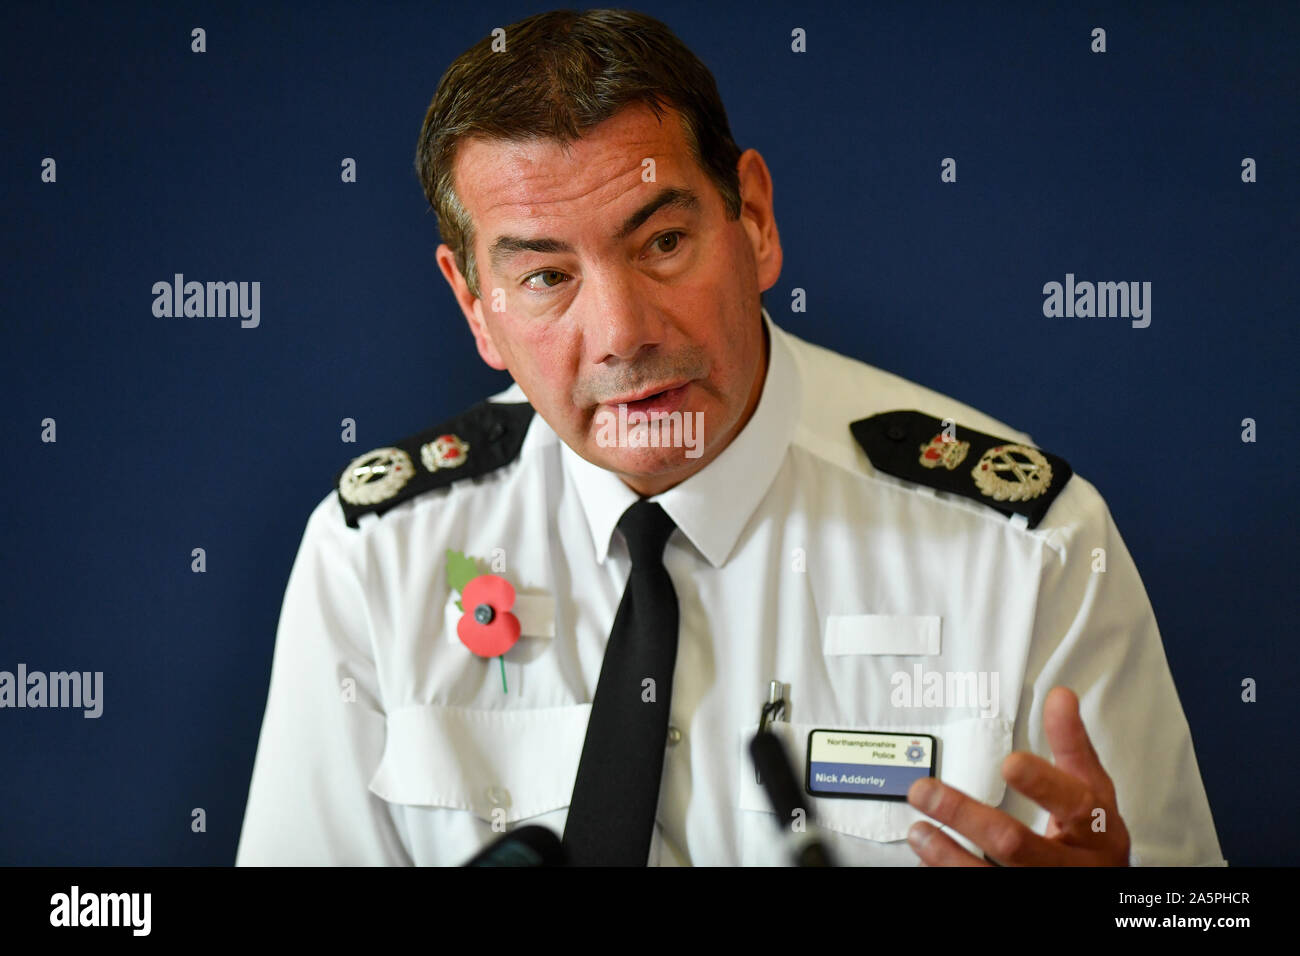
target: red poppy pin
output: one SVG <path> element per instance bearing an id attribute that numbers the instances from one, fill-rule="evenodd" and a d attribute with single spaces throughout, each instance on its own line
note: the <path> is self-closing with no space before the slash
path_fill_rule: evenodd
<path id="1" fill-rule="evenodd" d="M 518 618 L 510 612 L 515 600 L 515 591 L 510 583 L 497 575 L 485 574 L 473 579 L 463 588 L 461 602 L 463 613 L 458 623 L 457 632 L 462 642 L 474 653 L 485 658 L 498 657 L 507 652 L 520 638 L 521 628 Z"/>
<path id="2" fill-rule="evenodd" d="M 461 591 L 457 606 L 463 611 L 457 625 L 457 634 L 463 644 L 476 655 L 486 658 L 496 657 L 500 659 L 504 693 L 506 684 L 503 655 L 518 641 L 522 630 L 519 620 L 511 611 L 515 602 L 515 590 L 507 580 L 494 574 L 478 574 L 478 561 L 450 549 L 447 553 L 447 573 L 449 588 Z"/>

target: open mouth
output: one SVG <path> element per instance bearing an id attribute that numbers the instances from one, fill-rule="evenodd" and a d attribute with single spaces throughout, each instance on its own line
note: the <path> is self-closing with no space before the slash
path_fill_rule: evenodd
<path id="1" fill-rule="evenodd" d="M 626 400 L 608 403 L 610 407 L 617 409 L 620 406 L 625 406 L 628 412 L 641 412 L 649 415 L 669 413 L 680 408 L 691 385 L 689 381 L 677 386 L 657 391 L 634 400 Z"/>

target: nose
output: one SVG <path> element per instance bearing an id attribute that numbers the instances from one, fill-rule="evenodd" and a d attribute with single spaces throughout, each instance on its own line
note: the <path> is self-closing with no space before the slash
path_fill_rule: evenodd
<path id="1" fill-rule="evenodd" d="M 645 350 L 664 344 L 666 325 L 658 311 L 639 294 L 629 279 L 616 274 L 607 274 L 594 281 L 589 276 L 585 285 L 589 296 L 586 306 L 589 312 L 586 324 L 586 341 L 590 358 L 595 362 L 616 365 L 632 361 Z"/>

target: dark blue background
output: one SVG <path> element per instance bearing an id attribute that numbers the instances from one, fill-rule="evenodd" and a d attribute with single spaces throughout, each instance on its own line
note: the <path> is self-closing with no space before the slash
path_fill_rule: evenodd
<path id="1" fill-rule="evenodd" d="M 179 4 L 122 10 L 70 3 L 13 7 L 4 34 L 4 347 L 3 596 L 0 669 L 104 671 L 104 716 L 86 721 L 79 711 L 0 710 L 0 864 L 229 864 L 233 859 L 265 697 L 280 600 L 307 515 L 351 456 L 428 426 L 509 383 L 479 362 L 463 320 L 432 258 L 438 237 L 411 165 L 418 129 L 442 71 L 473 41 L 546 5 L 415 4 L 387 7 Z M 1295 574 L 1298 89 L 1296 5 L 1149 5 L 1140 13 L 1090 3 L 1071 11 L 930 5 L 667 3 L 640 8 L 663 18 L 715 73 L 739 144 L 761 150 L 771 169 L 786 267 L 765 300 L 777 321 L 796 334 L 924 383 L 1029 432 L 1101 489 L 1137 562 L 1156 611 L 1229 862 L 1299 863 Z M 1070 271 L 1080 279 L 1152 281 L 1152 326 L 1138 331 L 1123 319 L 1045 319 L 1041 287 Z M 261 327 L 242 330 L 237 319 L 154 318 L 151 285 L 178 272 L 195 279 L 262 282 Z M 807 290 L 809 312 L 790 315 L 790 289 Z M 357 158 L 359 182 L 340 183 L 341 158 Z M 190 53 L 191 27 L 207 29 L 208 53 Z M 1259 680 L 1259 703 L 1240 702 L 1242 678 Z M 58 160 L 58 184 L 40 183 L 40 160 Z M 939 162 L 957 158 L 958 183 L 941 184 Z M 808 53 L 790 52 L 791 28 L 808 30 Z M 1106 54 L 1089 52 L 1092 27 L 1108 30 Z M 57 419 L 58 444 L 40 442 L 40 421 Z M 1258 420 L 1258 443 L 1240 442 L 1242 418 Z M 358 421 L 357 445 L 340 442 L 342 418 Z M 191 808 L 206 808 L 207 833 L 190 832 Z M 1258 161 L 1258 183 L 1240 182 L 1244 156 Z M 207 573 L 190 572 L 192 548 L 207 549 Z"/>

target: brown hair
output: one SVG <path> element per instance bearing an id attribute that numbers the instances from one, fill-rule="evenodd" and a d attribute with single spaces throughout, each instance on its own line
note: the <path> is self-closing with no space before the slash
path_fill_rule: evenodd
<path id="1" fill-rule="evenodd" d="M 505 29 L 506 50 L 493 53 L 493 36 L 486 36 L 455 60 L 442 77 L 424 120 L 417 146 L 415 165 L 424 193 L 437 216 L 439 229 L 474 297 L 481 297 L 474 251 L 473 222 L 455 191 L 454 164 L 457 146 L 466 137 L 479 136 L 517 141 L 541 137 L 566 145 L 632 103 L 645 103 L 661 120 L 666 107 L 677 110 L 692 157 L 718 189 L 730 220 L 740 217 L 738 165 L 739 156 L 713 76 L 704 64 L 659 20 L 634 11 L 597 9 L 580 13 L 568 10 L 539 13 Z"/>

